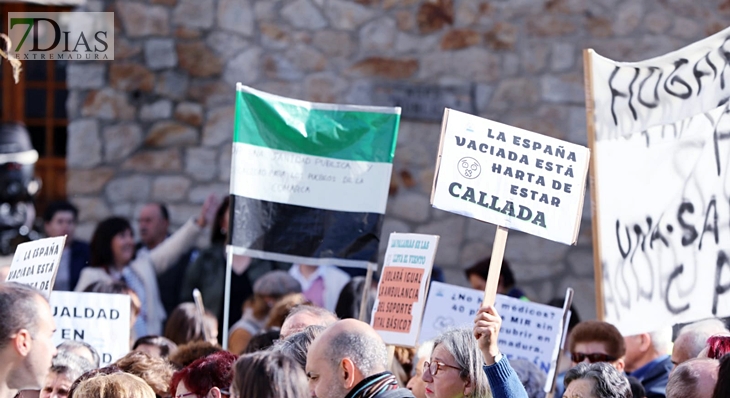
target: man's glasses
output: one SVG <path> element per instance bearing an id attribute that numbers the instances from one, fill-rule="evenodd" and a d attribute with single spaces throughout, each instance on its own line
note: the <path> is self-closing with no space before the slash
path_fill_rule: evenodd
<path id="1" fill-rule="evenodd" d="M 598 353 L 588 353 L 590 354 L 581 353 L 575 352 L 577 353 L 571 353 L 571 358 L 573 362 L 578 363 L 585 362 L 583 361 L 587 358 L 590 363 L 603 362 L 612 362 L 617 360 L 617 358 L 606 354 Z"/>
<path id="2" fill-rule="evenodd" d="M 463 369 L 459 367 L 449 365 L 442 363 L 437 362 L 433 362 L 429 363 L 428 361 L 424 361 L 423 372 L 425 373 L 427 369 L 433 377 L 434 376 L 439 373 L 439 371 L 442 367 L 446 367 L 456 369 L 460 371 L 464 370 Z"/>

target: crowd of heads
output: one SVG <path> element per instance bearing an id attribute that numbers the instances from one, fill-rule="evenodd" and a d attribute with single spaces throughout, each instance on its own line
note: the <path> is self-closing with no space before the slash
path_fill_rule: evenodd
<path id="1" fill-rule="evenodd" d="M 0 284 L 0 375 L 5 381 L 0 388 L 0 398 L 5 398 L 15 390 L 20 397 L 64 398 L 69 397 L 284 397 L 376 397 L 375 391 L 409 391 L 404 395 L 382 395 L 392 397 L 438 398 L 491 397 L 494 392 L 487 368 L 499 362 L 490 349 L 497 343 L 478 332 L 479 314 L 473 329 L 450 329 L 416 348 L 396 347 L 389 349 L 368 322 L 375 301 L 377 281 L 355 276 L 342 286 L 337 304 L 329 310 L 315 305 L 291 272 L 271 269 L 251 280 L 250 293 L 241 306 L 242 317 L 227 336 L 221 336 L 222 310 L 214 312 L 184 299 L 167 312 L 164 327 L 154 334 L 140 335 L 131 329 L 130 353 L 110 363 L 102 363 L 94 347 L 83 341 L 67 341 L 55 348 L 52 342 L 54 323 L 48 301 L 32 288 L 12 283 Z M 730 396 L 730 334 L 721 320 L 711 319 L 684 326 L 673 341 L 670 328 L 624 336 L 614 325 L 600 321 L 581 321 L 573 308 L 567 335 L 565 371 L 557 378 L 558 397 L 605 398 L 685 397 L 714 398 Z M 115 216 L 102 221 L 93 233 L 88 264 L 111 274 L 115 268 L 122 278 L 94 280 L 82 289 L 87 292 L 129 295 L 130 299 L 130 326 L 150 316 L 149 285 L 124 275 L 141 250 L 148 250 L 150 268 L 162 257 L 156 251 L 169 237 L 170 214 L 164 204 L 152 203 L 141 208 L 137 222 L 141 242 L 135 247 L 131 222 Z M 548 384 L 546 373 L 529 360 L 510 358 L 508 362 L 520 388 L 520 397 L 545 398 Z M 70 204 L 51 204 L 43 217 L 46 234 L 73 236 L 78 210 Z M 228 235 L 229 201 L 227 197 L 212 215 L 211 243 L 222 247 Z M 525 300 L 507 262 L 502 263 L 498 292 Z M 489 257 L 466 270 L 466 276 L 473 287 L 483 289 L 491 263 Z M 501 320 L 494 311 L 489 321 L 498 335 Z M 73 273 L 64 283 L 73 285 L 80 275 Z M 365 289 L 371 289 L 368 302 L 361 303 Z M 219 344 L 222 337 L 229 337 L 226 351 Z M 652 381 L 648 383 L 647 368 L 653 367 Z M 550 304 L 563 307 L 562 298 Z"/>

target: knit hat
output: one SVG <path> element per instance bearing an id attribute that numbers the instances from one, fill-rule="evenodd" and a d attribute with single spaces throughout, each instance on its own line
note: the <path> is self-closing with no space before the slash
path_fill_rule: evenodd
<path id="1" fill-rule="evenodd" d="M 283 296 L 292 293 L 302 293 L 302 288 L 300 283 L 285 271 L 279 270 L 275 270 L 267 273 L 260 277 L 255 283 L 253 289 L 255 294 L 266 296 L 282 297 Z"/>

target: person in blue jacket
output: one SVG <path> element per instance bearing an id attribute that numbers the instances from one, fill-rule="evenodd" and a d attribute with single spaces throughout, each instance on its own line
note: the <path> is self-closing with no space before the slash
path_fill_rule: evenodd
<path id="1" fill-rule="evenodd" d="M 506 357 L 502 355 L 498 347 L 498 337 L 502 321 L 494 306 L 484 306 L 479 309 L 476 316 L 473 331 L 474 336 L 477 340 L 479 348 L 482 353 L 485 364 L 483 368 L 487 378 L 493 398 L 528 398 L 527 392 Z"/>

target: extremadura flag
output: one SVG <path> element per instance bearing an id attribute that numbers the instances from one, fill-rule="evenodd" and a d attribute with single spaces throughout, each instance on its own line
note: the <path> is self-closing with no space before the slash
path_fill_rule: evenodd
<path id="1" fill-rule="evenodd" d="M 278 261 L 317 265 L 335 265 L 363 267 L 376 265 L 383 215 L 385 211 L 400 116 L 400 108 L 343 105 L 305 102 L 266 93 L 238 84 L 231 178 L 231 225 L 230 244 L 236 254 Z"/>

